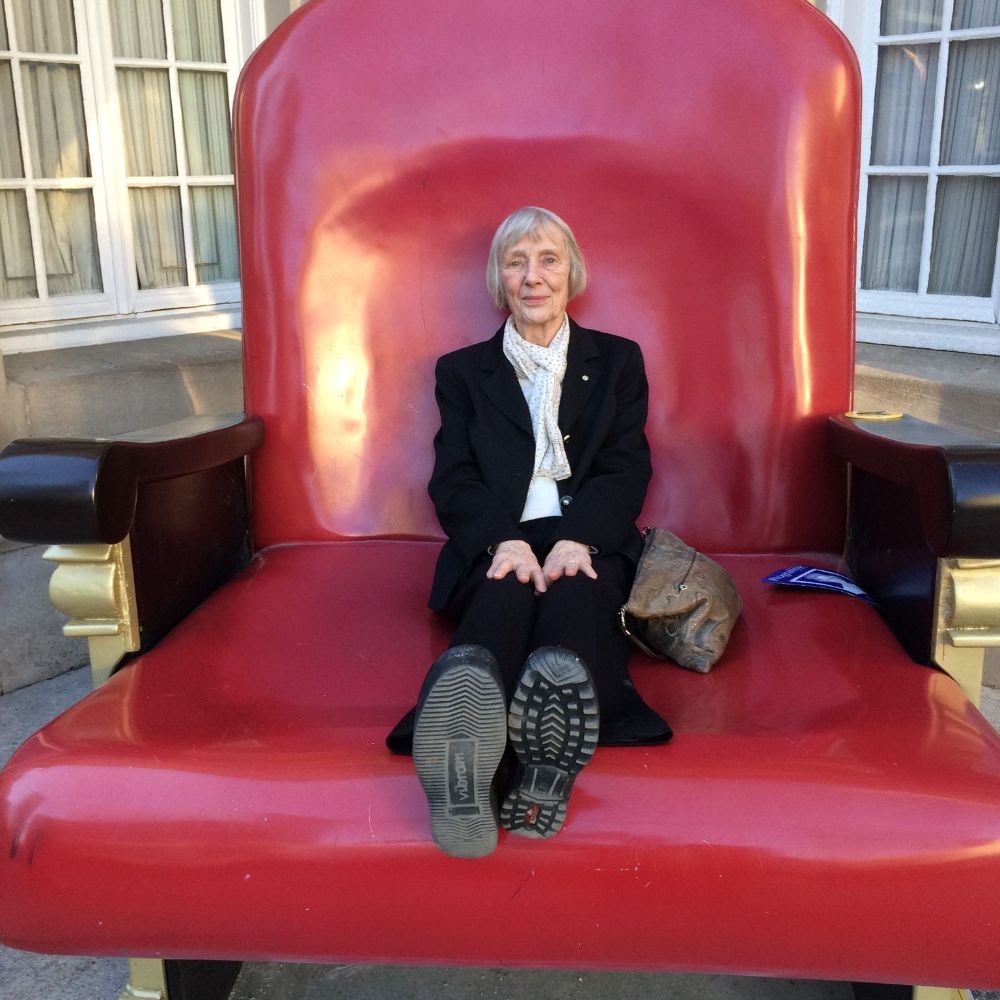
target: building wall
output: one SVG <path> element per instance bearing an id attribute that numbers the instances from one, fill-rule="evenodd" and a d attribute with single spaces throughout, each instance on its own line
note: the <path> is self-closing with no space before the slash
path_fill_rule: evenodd
<path id="1" fill-rule="evenodd" d="M 18 127 L 0 142 L 0 242 L 5 258 L 0 277 L 0 352 L 6 355 L 240 328 L 241 316 L 232 224 L 232 170 L 227 138 L 229 107 L 237 74 L 251 50 L 303 0 L 30 0 L 8 0 L 0 33 L 0 103 Z M 999 355 L 997 237 L 1000 224 L 1000 15 L 997 0 L 815 0 L 817 6 L 843 29 L 858 54 L 865 86 L 862 202 L 859 213 L 859 340 Z M 36 103 L 48 117 L 46 136 L 32 134 Z M 17 16 L 20 8 L 41 12 L 37 25 Z"/>

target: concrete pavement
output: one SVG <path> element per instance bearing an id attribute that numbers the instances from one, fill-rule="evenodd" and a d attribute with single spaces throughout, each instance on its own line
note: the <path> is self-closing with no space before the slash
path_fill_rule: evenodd
<path id="1" fill-rule="evenodd" d="M 850 989 L 842 983 L 704 975 L 684 975 L 381 966 L 326 966 L 283 963 L 246 963 L 233 993 L 233 1000 L 381 1000 L 400 997 L 410 1000 L 638 1000 L 655 996 L 661 1000 L 833 1000 L 850 1000 Z M 40 955 L 0 947 L 0 1000 L 32 1000 L 39 997 L 56 997 L 60 1000 L 115 1000 L 128 975 L 126 960 Z M 90 670 L 79 669 L 0 697 L 0 767 L 31 733 L 72 705 L 90 690 Z M 985 687 L 983 711 L 1000 732 L 1000 691 Z M 1000 992 L 976 994 L 976 1000 L 1000 1000 Z"/>

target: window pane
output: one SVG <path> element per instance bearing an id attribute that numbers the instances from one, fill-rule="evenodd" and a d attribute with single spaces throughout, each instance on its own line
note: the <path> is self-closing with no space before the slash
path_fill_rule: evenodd
<path id="1" fill-rule="evenodd" d="M 161 0 L 112 0 L 111 15 L 113 50 L 115 56 L 134 58 L 166 58 L 167 54 Z"/>
<path id="2" fill-rule="evenodd" d="M 917 291 L 918 285 L 927 178 L 870 177 L 869 183 L 861 284 L 864 289 Z"/>
<path id="3" fill-rule="evenodd" d="M 26 197 L 23 191 L 0 191 L 0 299 L 35 298 L 38 294 L 35 276 Z"/>
<path id="4" fill-rule="evenodd" d="M 191 207 L 194 236 L 197 282 L 202 283 L 238 280 L 239 270 L 235 223 L 233 190 L 230 186 L 214 187 L 192 187 L 191 192 Z"/>
<path id="5" fill-rule="evenodd" d="M 184 61 L 211 62 L 220 63 L 225 61 L 221 15 L 219 0 L 172 0 L 173 31 L 175 48 L 175 58 Z"/>
<path id="6" fill-rule="evenodd" d="M 131 176 L 177 176 L 177 165 L 169 85 L 168 70 L 118 69 L 117 74 L 121 103 L 126 152 L 126 171 Z"/>
<path id="7" fill-rule="evenodd" d="M 225 175 L 231 173 L 230 126 L 226 79 L 223 73 L 179 71 L 179 86 L 189 175 Z"/>
<path id="8" fill-rule="evenodd" d="M 3 0 L 0 0 L 0 49 L 9 50 L 9 44 L 7 31 L 4 5 Z"/>
<path id="9" fill-rule="evenodd" d="M 871 163 L 882 165 L 925 165 L 929 163 L 938 55 L 938 45 L 880 47 L 874 113 Z"/>
<path id="10" fill-rule="evenodd" d="M 90 165 L 79 67 L 58 64 L 24 63 L 22 67 L 25 108 L 30 153 L 36 178 L 84 177 L 90 176 Z"/>
<path id="11" fill-rule="evenodd" d="M 73 0 L 12 0 L 17 45 L 21 51 L 72 54 L 78 51 L 73 13 Z"/>
<path id="12" fill-rule="evenodd" d="M 957 29 L 995 26 L 1000 25 L 1000 0 L 955 0 L 953 19 L 953 27 Z"/>
<path id="13" fill-rule="evenodd" d="M 881 35 L 903 34 L 939 30 L 942 26 L 942 16 L 943 0 L 883 0 L 881 15 Z"/>
<path id="14" fill-rule="evenodd" d="M 944 164 L 1000 164 L 1000 39 L 984 39 L 951 43 L 940 161 Z"/>
<path id="15" fill-rule="evenodd" d="M 0 66 L 0 119 L 9 125 L 0 129 L 0 176 L 10 178 L 24 177 L 23 164 L 19 138 L 13 88 L 12 70 L 9 62 L 2 62 Z"/>
<path id="16" fill-rule="evenodd" d="M 140 289 L 187 285 L 180 194 L 179 188 L 152 188 L 132 188 L 130 193 L 138 282 Z"/>
<path id="17" fill-rule="evenodd" d="M 974 177 L 941 177 L 938 183 L 931 263 L 928 292 L 989 297 L 992 293 L 998 233 L 1000 227 L 1000 178 Z"/>
<path id="18" fill-rule="evenodd" d="M 102 289 L 92 194 L 89 190 L 39 191 L 39 209 L 42 243 L 48 278 L 48 290 L 50 295 L 78 294 Z"/>

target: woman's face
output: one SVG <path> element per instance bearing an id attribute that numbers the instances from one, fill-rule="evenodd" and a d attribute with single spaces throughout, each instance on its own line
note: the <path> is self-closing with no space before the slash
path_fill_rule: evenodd
<path id="1" fill-rule="evenodd" d="M 554 335 L 562 321 L 567 306 L 570 267 L 569 256 L 562 235 L 556 230 L 547 227 L 533 237 L 526 237 L 510 247 L 501 258 L 502 278 L 508 306 L 513 316 L 518 332 L 525 337 L 530 330 Z"/>

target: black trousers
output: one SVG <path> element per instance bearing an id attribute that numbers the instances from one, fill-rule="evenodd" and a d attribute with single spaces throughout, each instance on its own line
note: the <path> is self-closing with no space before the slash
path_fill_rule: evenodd
<path id="1" fill-rule="evenodd" d="M 627 665 L 632 647 L 618 626 L 618 610 L 626 602 L 636 567 L 628 559 L 617 553 L 593 556 L 596 581 L 582 574 L 550 582 L 545 594 L 535 595 L 533 585 L 519 582 L 513 572 L 498 581 L 485 577 L 492 559 L 486 553 L 472 566 L 452 596 L 445 612 L 457 622 L 451 645 L 476 644 L 486 648 L 496 657 L 509 700 L 528 653 L 542 646 L 563 646 L 582 658 L 594 678 L 601 714 L 600 743 L 607 745 L 664 743 L 672 734 L 667 723 L 641 700 L 630 678 Z M 411 753 L 414 710 L 410 710 L 387 737 L 388 748 L 398 753 Z M 547 550 L 533 546 L 541 564 Z"/>
<path id="2" fill-rule="evenodd" d="M 632 568 L 623 556 L 592 557 L 598 580 L 579 574 L 550 582 L 545 594 L 536 595 L 532 584 L 521 584 L 512 572 L 499 581 L 485 578 L 491 559 L 487 558 L 477 564 L 451 600 L 447 611 L 458 623 L 450 645 L 472 643 L 486 647 L 496 657 L 509 697 L 528 653 L 542 646 L 562 646 L 581 657 L 594 678 L 600 700 L 604 678 L 617 684 L 627 673 L 627 662 L 631 651 L 629 642 L 616 624 L 618 610 L 628 597 Z"/>

